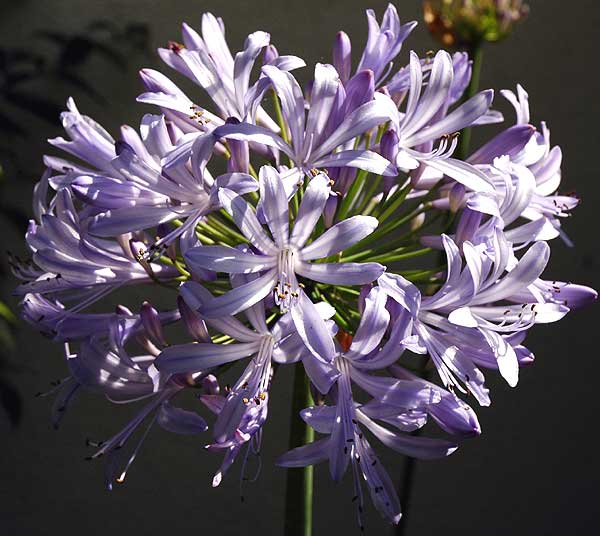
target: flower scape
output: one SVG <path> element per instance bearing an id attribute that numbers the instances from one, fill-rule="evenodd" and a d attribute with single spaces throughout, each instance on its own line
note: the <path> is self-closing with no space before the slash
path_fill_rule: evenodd
<path id="1" fill-rule="evenodd" d="M 318 434 L 315 439 L 280 455 L 275 464 L 294 468 L 327 462 L 331 478 L 337 481 L 350 471 L 355 484 L 349 492 L 360 524 L 367 493 L 382 516 L 397 524 L 402 512 L 394 484 L 377 456 L 378 442 L 403 455 L 427 460 L 454 454 L 461 440 L 481 434 L 475 408 L 491 404 L 484 374 L 498 374 L 511 386 L 517 386 L 520 369 L 534 362 L 524 337 L 534 325 L 554 322 L 597 298 L 588 286 L 543 279 L 553 239 L 571 244 L 560 224 L 578 204 L 576 196 L 557 194 L 561 179 L 561 148 L 552 145 L 547 125 L 532 126 L 527 92 L 520 86 L 500 93 L 514 107 L 516 119 L 478 149 L 459 156 L 460 130 L 505 121 L 492 107 L 492 89 L 465 99 L 472 63 L 465 53 L 440 51 L 420 57 L 411 51 L 408 65 L 397 69 L 394 60 L 417 23 L 402 24 L 392 4 L 380 20 L 368 9 L 368 40 L 357 54 L 344 31 L 335 35 L 331 64 L 318 64 L 307 74 L 311 82 L 302 88 L 295 75 L 307 66 L 299 56 L 280 55 L 265 31 L 250 33 L 240 52 L 230 52 L 222 20 L 206 12 L 199 31 L 183 24 L 182 43 L 172 42 L 157 52 L 169 68 L 203 88 L 214 104 L 206 110 L 162 73 L 144 68 L 140 73 L 145 90 L 136 100 L 156 107 L 156 113 L 143 115 L 139 129 L 124 125 L 115 138 L 69 101 L 61 119 L 66 135 L 48 141 L 66 155 L 44 157 L 46 171 L 33 191 L 33 215 L 25 238 L 31 258 L 10 257 L 25 320 L 63 347 L 70 375 L 54 388 L 53 421 L 57 426 L 77 391 L 90 389 L 116 404 L 137 403 L 140 411 L 109 440 L 96 444 L 90 459 L 105 457 L 107 487 L 122 481 L 154 424 L 176 434 L 199 434 L 207 450 L 220 456 L 212 485 L 219 486 L 237 460 L 243 471 L 249 457 L 258 456 L 269 409 L 292 403 L 291 398 L 271 406 L 270 390 L 280 368 L 291 364 L 307 378 L 309 404 L 296 416 Z M 147 298 L 135 307 L 113 304 L 134 284 Z M 435 438 L 413 434 L 429 421 L 442 430 Z M 181 408 L 180 393 L 192 390 L 197 407 Z M 239 380 L 225 385 L 222 375 L 238 372 Z M 172 306 L 156 307 L 158 294 Z"/>

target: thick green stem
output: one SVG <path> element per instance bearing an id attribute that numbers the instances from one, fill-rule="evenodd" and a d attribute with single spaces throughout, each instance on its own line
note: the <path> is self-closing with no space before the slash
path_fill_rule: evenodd
<path id="1" fill-rule="evenodd" d="M 288 469 L 286 489 L 285 522 L 284 533 L 288 536 L 312 536 L 313 477 L 313 465 L 298 469 Z M 302 421 L 299 415 L 301 410 L 313 404 L 310 388 L 310 383 L 300 363 L 295 365 L 289 447 L 293 448 L 313 442 L 314 438 L 314 430 Z"/>
<path id="2" fill-rule="evenodd" d="M 482 43 L 475 43 L 470 47 L 469 54 L 472 59 L 472 73 L 470 82 L 466 90 L 463 101 L 465 101 L 473 97 L 477 93 L 479 86 L 483 54 L 483 50 Z M 465 160 L 469 153 L 469 148 L 471 137 L 471 128 L 462 129 L 457 150 L 457 155 L 460 159 Z"/>

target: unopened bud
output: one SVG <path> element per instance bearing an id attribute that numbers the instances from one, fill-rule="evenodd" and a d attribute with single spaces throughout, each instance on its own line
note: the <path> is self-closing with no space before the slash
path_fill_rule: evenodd
<path id="1" fill-rule="evenodd" d="M 201 381 L 201 385 L 203 390 L 205 394 L 210 395 L 218 395 L 220 391 L 220 388 L 218 380 L 214 375 L 210 374 L 204 377 Z"/>
<path id="2" fill-rule="evenodd" d="M 393 130 L 387 130 L 383 135 L 380 142 L 380 149 L 381 155 L 395 165 L 398 152 L 399 148 L 399 139 L 397 133 Z"/>
<path id="3" fill-rule="evenodd" d="M 189 307 L 181 295 L 177 299 L 178 308 L 180 312 L 182 321 L 186 329 L 192 338 L 199 342 L 210 342 L 210 337 L 206 325 L 203 319 L 201 319 L 197 312 Z"/>
<path id="4" fill-rule="evenodd" d="M 162 327 L 162 325 L 158 311 L 148 302 L 144 301 L 140 309 L 140 318 L 147 335 L 151 338 L 153 342 L 163 346 L 167 346 Z"/>
<path id="5" fill-rule="evenodd" d="M 333 64 L 339 75 L 340 79 L 344 85 L 349 80 L 351 72 L 351 42 L 349 37 L 344 31 L 338 31 L 333 47 Z"/>
<path id="6" fill-rule="evenodd" d="M 445 46 L 469 46 L 476 45 L 484 41 L 498 41 L 508 36 L 513 30 L 515 25 L 525 18 L 529 10 L 528 6 L 521 0 L 423 0 L 424 19 L 431 33 Z"/>
<path id="7" fill-rule="evenodd" d="M 459 183 L 455 183 L 451 189 L 449 193 L 449 200 L 450 208 L 451 212 L 456 213 L 461 207 L 464 201 L 465 193 L 466 191 L 464 186 Z"/>
<path id="8" fill-rule="evenodd" d="M 362 105 L 373 100 L 375 85 L 374 74 L 372 70 L 368 69 L 356 73 L 357 74 L 350 79 L 346 86 L 345 110 L 347 114 L 353 111 Z"/>
<path id="9" fill-rule="evenodd" d="M 422 213 L 411 219 L 410 223 L 410 227 L 411 231 L 415 231 L 421 227 L 425 221 L 425 213 Z"/>

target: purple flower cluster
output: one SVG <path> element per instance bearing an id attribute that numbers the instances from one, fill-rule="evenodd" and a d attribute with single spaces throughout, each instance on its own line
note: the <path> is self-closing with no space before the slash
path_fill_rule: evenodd
<path id="1" fill-rule="evenodd" d="M 368 10 L 368 40 L 353 73 L 351 41 L 342 31 L 335 38 L 332 64 L 317 64 L 304 89 L 293 73 L 306 65 L 298 56 L 281 56 L 264 31 L 250 33 L 241 51 L 231 55 L 221 19 L 204 13 L 200 33 L 183 24 L 183 44 L 172 42 L 158 53 L 166 64 L 204 89 L 214 104 L 213 112 L 200 106 L 165 75 L 147 68 L 140 72 L 145 89 L 137 101 L 159 107 L 159 114 L 144 114 L 138 130 L 124 125 L 116 139 L 69 101 L 61 118 L 67 137 L 49 140 L 68 157 L 45 156 L 47 170 L 33 192 L 33 219 L 25 236 L 31 259 L 12 258 L 24 318 L 53 340 L 62 343 L 70 375 L 59 387 L 54 408 L 55 424 L 80 388 L 96 391 L 117 404 L 141 401 L 140 411 L 118 434 L 98 446 L 93 458 L 107 455 L 107 483 L 121 482 L 154 423 L 174 433 L 205 433 L 210 426 L 196 410 L 204 407 L 215 415 L 206 449 L 224 456 L 212 484 L 218 486 L 235 460 L 258 453 L 278 367 L 301 362 L 315 402 L 298 416 L 323 437 L 283 454 L 276 463 L 289 468 L 326 462 L 335 481 L 352 469 L 356 510 L 362 513 L 364 484 L 380 514 L 396 524 L 402 515 L 395 487 L 372 447 L 373 439 L 406 456 L 429 460 L 454 453 L 460 439 L 481 434 L 478 418 L 466 399 L 485 407 L 491 402 L 483 370 L 497 370 L 511 387 L 534 357 L 523 341 L 534 324 L 554 322 L 597 297 L 590 287 L 543 279 L 553 238 L 570 243 L 560 223 L 579 202 L 574 196 L 557 194 L 561 179 L 561 150 L 551 145 L 548 127 L 530 124 L 528 97 L 523 87 L 501 93 L 516 109 L 516 121 L 462 160 L 456 156 L 459 130 L 504 120 L 492 108 L 493 90 L 462 98 L 472 71 L 467 54 L 441 52 L 421 58 L 411 51 L 408 67 L 395 68 L 393 63 L 416 23 L 401 24 L 395 8 L 389 5 L 380 24 Z M 132 285 L 156 304 L 164 296 L 173 304 L 160 312 L 149 300 L 134 308 L 98 309 L 99 301 Z M 173 405 L 183 390 L 196 392 L 202 405 L 192 410 Z M 413 435 L 431 418 L 450 440 Z M 222 373 L 237 367 L 240 379 L 224 387 Z M 184 330 L 189 342 L 176 343 Z"/>

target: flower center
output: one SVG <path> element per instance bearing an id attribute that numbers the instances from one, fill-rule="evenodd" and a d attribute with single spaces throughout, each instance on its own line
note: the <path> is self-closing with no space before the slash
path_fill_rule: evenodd
<path id="1" fill-rule="evenodd" d="M 290 248 L 286 248 L 279 251 L 278 256 L 278 268 L 279 276 L 274 291 L 275 304 L 279 306 L 282 313 L 287 312 L 296 301 L 299 295 L 298 288 L 298 283 L 295 275 L 294 264 L 294 259 L 295 251 Z"/>

